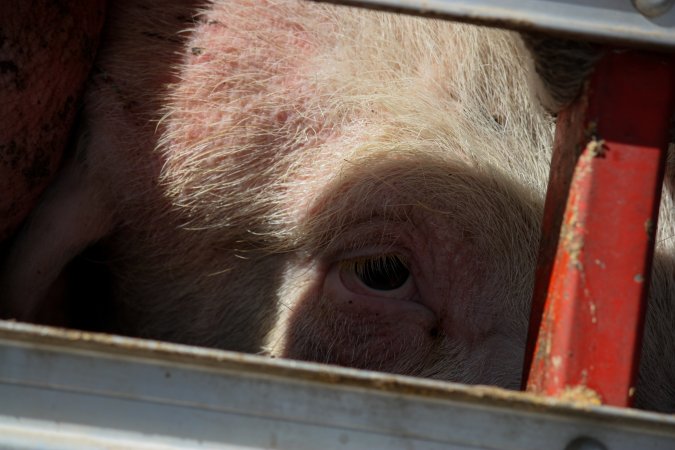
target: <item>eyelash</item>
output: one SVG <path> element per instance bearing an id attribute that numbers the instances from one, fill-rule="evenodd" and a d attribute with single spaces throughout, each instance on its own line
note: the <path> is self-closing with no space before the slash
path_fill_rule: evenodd
<path id="1" fill-rule="evenodd" d="M 373 268 L 373 266 L 378 269 L 383 268 L 386 272 L 390 272 L 398 264 L 403 265 L 406 269 L 410 270 L 410 266 L 407 258 L 399 254 L 384 254 L 373 256 L 361 257 L 340 261 L 339 265 L 341 269 L 352 272 L 358 276 L 361 277 L 365 276 L 368 270 Z"/>

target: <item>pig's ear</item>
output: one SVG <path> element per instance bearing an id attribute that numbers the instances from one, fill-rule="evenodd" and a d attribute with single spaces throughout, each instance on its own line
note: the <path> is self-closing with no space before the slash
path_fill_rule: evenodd
<path id="1" fill-rule="evenodd" d="M 0 267 L 0 318 L 11 318 L 22 321 L 35 322 L 47 315 L 53 304 L 53 291 L 55 284 L 70 261 L 90 245 L 108 234 L 113 226 L 112 211 L 104 201 L 97 183 L 87 172 L 84 165 L 74 160 L 64 167 L 54 183 L 49 187 L 40 203 L 11 243 L 6 256 Z"/>
<path id="2" fill-rule="evenodd" d="M 584 83 L 593 70 L 596 63 L 602 53 L 601 48 L 593 44 L 582 41 L 576 41 L 551 37 L 534 33 L 522 33 L 521 37 L 532 58 L 533 67 L 530 76 L 530 84 L 534 86 L 534 90 L 540 102 L 550 113 L 556 113 L 575 100 L 582 90 Z"/>

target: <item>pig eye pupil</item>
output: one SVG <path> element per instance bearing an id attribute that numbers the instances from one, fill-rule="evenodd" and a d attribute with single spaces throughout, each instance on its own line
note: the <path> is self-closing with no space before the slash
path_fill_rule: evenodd
<path id="1" fill-rule="evenodd" d="M 366 260 L 359 263 L 356 268 L 356 275 L 364 285 L 371 289 L 383 291 L 395 290 L 403 286 L 410 276 L 410 273 L 404 262 L 397 256 L 389 255 Z"/>

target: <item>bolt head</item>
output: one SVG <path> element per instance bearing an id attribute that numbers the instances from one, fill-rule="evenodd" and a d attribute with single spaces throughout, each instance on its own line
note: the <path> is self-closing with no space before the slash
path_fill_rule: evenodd
<path id="1" fill-rule="evenodd" d="M 605 446 L 600 442 L 592 438 L 583 436 L 577 438 L 572 441 L 566 446 L 565 450 L 607 450 L 606 446 Z"/>
<path id="2" fill-rule="evenodd" d="M 650 18 L 654 18 L 662 15 L 666 13 L 672 7 L 675 2 L 675 0 L 633 0 L 633 3 L 636 9 L 643 15 Z"/>

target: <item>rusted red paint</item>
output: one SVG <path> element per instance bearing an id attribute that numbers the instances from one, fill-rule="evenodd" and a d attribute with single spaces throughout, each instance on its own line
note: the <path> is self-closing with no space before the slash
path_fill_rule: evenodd
<path id="1" fill-rule="evenodd" d="M 530 317 L 530 324 L 526 349 L 522 385 L 522 389 L 526 388 L 527 379 L 525 375 L 529 373 L 539 330 L 557 247 L 561 226 L 569 189 L 576 162 L 583 148 L 579 143 L 586 139 L 585 127 L 588 95 L 583 95 L 574 104 L 560 112 L 557 119 L 556 132 L 549 176 L 548 188 L 545 203 L 545 209 L 542 221 L 542 231 Z"/>
<path id="2" fill-rule="evenodd" d="M 559 397 L 578 385 L 597 394 L 604 404 L 627 407 L 631 403 L 640 347 L 660 196 L 671 117 L 675 109 L 675 63 L 672 57 L 631 52 L 609 52 L 599 63 L 584 97 L 561 115 L 563 126 L 558 129 L 554 160 L 562 167 L 560 176 L 551 177 L 546 206 L 542 255 L 538 276 L 544 277 L 538 281 L 530 327 L 530 350 L 538 329 L 535 350 L 527 359 L 532 361 L 527 387 L 531 391 Z M 547 265 L 545 250 L 550 253 L 551 227 L 560 222 L 561 202 L 566 202 L 553 268 Z M 571 166 L 574 166 L 569 195 L 565 194 Z M 585 148 L 578 156 L 575 148 Z M 545 275 L 551 269 L 550 281 Z"/>

